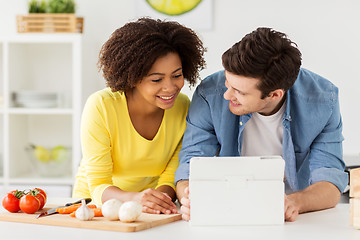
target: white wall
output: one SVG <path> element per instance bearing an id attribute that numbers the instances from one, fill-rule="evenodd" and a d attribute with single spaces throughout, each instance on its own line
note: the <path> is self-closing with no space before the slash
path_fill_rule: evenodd
<path id="1" fill-rule="evenodd" d="M 339 87 L 340 91 L 341 110 L 343 118 L 344 153 L 348 155 L 359 155 L 360 149 L 360 128 L 357 123 L 360 116 L 357 97 L 360 86 L 360 75 L 359 71 L 360 55 L 360 13 L 359 15 L 360 1 L 354 0 L 304 0 L 300 1 L 290 0 L 213 0 L 213 29 L 198 32 L 208 50 L 206 56 L 207 68 L 201 72 L 201 78 L 221 69 L 221 56 L 223 52 L 249 32 L 260 26 L 266 26 L 287 33 L 292 40 L 297 43 L 303 55 L 303 66 L 329 79 Z M 77 0 L 77 15 L 85 17 L 85 25 L 83 37 L 83 101 L 91 93 L 104 87 L 104 82 L 96 67 L 97 59 L 100 48 L 114 30 L 127 22 L 136 18 L 135 2 L 131 0 Z M 0 35 L 7 34 L 16 34 L 15 14 L 25 14 L 27 10 L 26 0 L 0 0 Z M 191 96 L 193 91 L 183 90 Z"/>

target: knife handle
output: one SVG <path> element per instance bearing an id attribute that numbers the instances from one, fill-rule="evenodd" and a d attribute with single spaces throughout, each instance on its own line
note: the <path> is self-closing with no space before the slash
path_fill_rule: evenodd
<path id="1" fill-rule="evenodd" d="M 81 200 L 83 199 L 81 199 L 75 202 L 71 203 L 64 204 L 66 205 L 64 206 L 70 206 L 76 204 L 81 203 Z M 85 198 L 86 205 L 87 204 L 89 203 L 93 200 L 90 198 Z"/>

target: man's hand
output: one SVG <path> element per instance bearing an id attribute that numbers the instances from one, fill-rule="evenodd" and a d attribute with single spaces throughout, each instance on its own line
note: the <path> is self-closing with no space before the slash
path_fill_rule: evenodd
<path id="1" fill-rule="evenodd" d="M 190 208 L 189 189 L 189 181 L 187 180 L 182 180 L 176 183 L 176 191 L 177 197 L 179 200 L 182 206 L 181 205 L 182 218 L 187 221 L 191 220 L 190 219 Z"/>
<path id="2" fill-rule="evenodd" d="M 321 210 L 331 208 L 336 206 L 340 199 L 341 194 L 337 187 L 331 183 L 325 181 L 321 181 L 313 184 L 303 190 L 285 196 L 285 205 L 284 212 L 286 221 L 295 221 L 298 215 L 302 213 Z"/>
<path id="3" fill-rule="evenodd" d="M 296 220 L 296 219 L 299 214 L 299 206 L 297 206 L 293 200 L 286 195 L 285 196 L 285 204 L 284 208 L 285 220 L 286 221 L 292 222 Z"/>
<path id="4" fill-rule="evenodd" d="M 186 187 L 184 191 L 185 194 L 184 195 L 181 199 L 180 201 L 181 205 L 182 219 L 188 221 L 190 220 L 190 206 L 189 191 L 189 187 Z"/>

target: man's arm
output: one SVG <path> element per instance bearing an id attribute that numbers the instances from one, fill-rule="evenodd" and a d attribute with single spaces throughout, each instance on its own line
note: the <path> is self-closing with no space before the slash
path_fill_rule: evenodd
<path id="1" fill-rule="evenodd" d="M 321 131 L 312 142 L 311 144 L 309 153 L 307 157 L 309 160 L 310 180 L 309 178 L 310 186 L 318 182 L 327 182 L 331 183 L 338 188 L 340 192 L 343 192 L 348 183 L 348 174 L 344 171 L 345 167 L 345 164 L 343 160 L 343 150 L 342 143 L 344 139 L 342 132 L 342 121 L 341 117 L 338 93 L 338 88 L 333 87 L 332 97 L 330 106 L 329 104 L 330 109 L 323 107 L 318 112 L 314 112 L 312 115 L 320 114 L 328 117 L 321 120 L 326 123 Z"/>
<path id="2" fill-rule="evenodd" d="M 196 88 L 191 101 L 186 119 L 187 125 L 183 138 L 181 150 L 179 154 L 179 166 L 175 173 L 175 184 L 180 180 L 189 180 L 190 164 L 190 160 L 192 157 L 203 156 L 215 156 L 218 148 L 219 148 L 219 143 L 215 132 L 213 120 L 211 116 L 211 110 L 208 101 L 202 93 L 202 83 Z"/>
<path id="3" fill-rule="evenodd" d="M 335 207 L 338 202 L 339 202 L 341 194 L 338 188 L 333 184 L 329 182 L 321 181 L 313 184 L 301 191 L 293 193 L 289 195 L 285 196 L 285 221 L 295 221 L 298 215 L 298 214 L 308 212 L 320 210 Z"/>
<path id="4" fill-rule="evenodd" d="M 182 148 L 179 154 L 179 166 L 175 173 L 176 191 L 177 196 L 181 205 L 182 218 L 188 222 L 190 219 L 190 210 L 189 187 L 190 158 L 197 156 L 215 156 L 219 144 L 216 137 L 210 115 L 210 107 L 206 101 L 199 93 L 199 89 L 198 87 L 193 96 L 193 99 L 190 105 L 188 115 L 186 119 L 187 121 L 187 127 L 185 131 L 182 144 Z"/>
<path id="5" fill-rule="evenodd" d="M 201 84 L 196 89 L 194 93 L 189 107 L 188 114 L 186 119 L 187 123 L 187 127 L 185 131 L 182 144 L 182 148 L 179 154 L 179 166 L 175 174 L 176 190 L 177 196 L 182 206 L 181 210 L 183 214 L 183 220 L 190 220 L 189 182 L 190 164 L 190 160 L 192 157 L 203 156 L 216 156 L 220 145 L 216 131 L 215 126 L 217 122 L 211 113 L 215 112 L 217 116 L 221 116 L 223 112 L 222 108 L 217 105 L 226 106 L 227 113 L 229 104 L 222 104 L 225 100 L 219 92 L 213 89 L 218 89 L 219 81 L 225 89 L 225 77 L 223 71 L 214 74 L 203 80 Z M 213 104 L 215 100 L 217 104 Z"/>
<path id="6" fill-rule="evenodd" d="M 345 164 L 343 160 L 342 142 L 344 139 L 342 135 L 342 123 L 339 104 L 338 89 L 327 82 L 321 82 L 324 92 L 331 92 L 331 99 L 327 106 L 318 104 L 317 108 L 312 107 L 314 112 L 305 112 L 311 121 L 315 121 L 314 116 L 320 116 L 321 122 L 323 129 L 312 141 L 309 153 L 306 157 L 309 162 L 309 166 L 310 174 L 309 178 L 303 179 L 303 184 L 308 183 L 311 185 L 304 189 L 289 195 L 285 197 L 285 220 L 290 221 L 294 221 L 299 213 L 321 210 L 333 207 L 338 203 L 342 192 L 345 188 L 348 182 L 348 177 L 346 172 L 344 172 Z M 299 178 L 304 176 L 300 174 Z"/>

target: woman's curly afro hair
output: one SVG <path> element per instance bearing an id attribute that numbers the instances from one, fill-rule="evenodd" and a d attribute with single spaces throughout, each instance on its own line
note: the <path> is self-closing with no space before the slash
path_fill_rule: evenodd
<path id="1" fill-rule="evenodd" d="M 202 42 L 194 31 L 176 22 L 170 21 L 155 20 L 150 18 L 141 18 L 136 21 L 127 23 L 122 27 L 114 31 L 108 41 L 102 47 L 99 55 L 98 68 L 102 71 L 107 85 L 113 91 L 127 91 L 133 88 L 147 75 L 156 59 L 172 52 L 179 54 L 182 64 L 184 78 L 193 86 L 199 77 L 199 71 L 205 68 L 205 61 L 203 57 L 206 50 L 203 46 Z"/>

